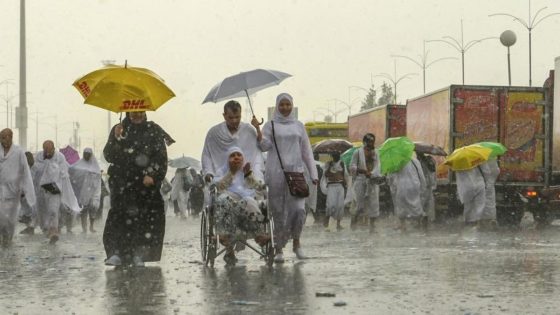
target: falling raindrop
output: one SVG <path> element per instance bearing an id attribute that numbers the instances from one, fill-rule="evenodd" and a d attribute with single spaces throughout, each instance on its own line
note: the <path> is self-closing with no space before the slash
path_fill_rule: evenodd
<path id="1" fill-rule="evenodd" d="M 150 239 L 152 237 L 151 233 L 145 233 L 145 237 L 148 239 Z"/>

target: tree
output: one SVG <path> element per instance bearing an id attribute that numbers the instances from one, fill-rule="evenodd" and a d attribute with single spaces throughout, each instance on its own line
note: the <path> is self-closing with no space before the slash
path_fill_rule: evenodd
<path id="1" fill-rule="evenodd" d="M 394 95 L 392 90 L 392 86 L 389 85 L 385 82 L 384 81 L 381 87 L 381 94 L 382 94 L 379 98 L 377 102 L 378 106 L 381 106 L 393 103 L 394 99 Z"/>
<path id="2" fill-rule="evenodd" d="M 373 84 L 372 85 L 370 88 L 368 93 L 362 102 L 362 107 L 361 105 L 360 111 L 364 111 L 365 110 L 370 109 L 376 106 L 376 95 L 377 93 Z"/>

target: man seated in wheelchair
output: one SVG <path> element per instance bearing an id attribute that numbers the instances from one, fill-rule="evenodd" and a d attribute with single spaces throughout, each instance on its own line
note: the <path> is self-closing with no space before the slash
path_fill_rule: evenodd
<path id="1" fill-rule="evenodd" d="M 261 208 L 258 203 L 259 196 L 264 196 L 263 192 L 265 187 L 262 180 L 255 177 L 252 172 L 250 163 L 245 163 L 242 150 L 238 147 L 233 147 L 228 150 L 227 154 L 228 158 L 226 164 L 219 171 L 214 180 L 218 193 L 214 206 L 215 212 L 216 231 L 220 236 L 220 241 L 226 248 L 226 254 L 224 258 L 226 262 L 235 261 L 234 246 L 236 240 L 245 240 L 249 238 L 254 238 L 259 245 L 264 246 L 270 238 L 262 232 L 266 218 L 266 215 L 260 211 L 265 209 L 261 200 Z"/>

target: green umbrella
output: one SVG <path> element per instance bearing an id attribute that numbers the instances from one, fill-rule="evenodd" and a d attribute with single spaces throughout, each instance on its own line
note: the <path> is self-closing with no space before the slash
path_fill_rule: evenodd
<path id="1" fill-rule="evenodd" d="M 362 146 L 358 146 L 360 147 L 354 147 L 350 148 L 344 152 L 341 156 L 341 159 L 347 168 L 351 167 L 350 166 L 351 160 L 354 152 Z"/>
<path id="2" fill-rule="evenodd" d="M 381 166 L 381 172 L 383 175 L 400 171 L 412 158 L 413 153 L 415 146 L 413 142 L 408 137 L 398 137 L 394 138 L 389 138 L 383 143 L 379 149 L 379 155 Z"/>
<path id="3" fill-rule="evenodd" d="M 490 154 L 490 159 L 495 159 L 497 156 L 502 155 L 507 151 L 506 147 L 500 143 L 494 142 L 478 142 L 480 143 L 476 143 L 476 144 L 486 148 L 488 148 L 492 150 Z"/>

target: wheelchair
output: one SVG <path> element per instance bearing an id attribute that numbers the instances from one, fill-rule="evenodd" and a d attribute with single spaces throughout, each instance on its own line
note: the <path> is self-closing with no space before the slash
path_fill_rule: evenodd
<path id="1" fill-rule="evenodd" d="M 255 223 L 258 227 L 257 231 L 250 232 L 246 232 L 239 228 L 239 233 L 233 233 L 228 235 L 229 246 L 236 247 L 240 245 L 249 248 L 258 254 L 265 261 L 268 266 L 272 266 L 274 258 L 274 235 L 273 237 L 274 224 L 272 216 L 268 210 L 265 202 L 260 202 L 259 208 L 264 216 L 262 222 Z M 226 252 L 226 247 L 220 244 L 220 239 L 224 240 L 224 234 L 221 239 L 217 228 L 217 211 L 220 211 L 217 206 L 218 191 L 216 185 L 210 186 L 210 200 L 209 205 L 204 208 L 201 214 L 201 218 L 200 241 L 202 260 L 205 266 L 214 267 L 215 259 Z M 255 242 L 251 245 L 249 235 L 253 233 L 269 237 L 265 244 L 260 245 Z"/>

